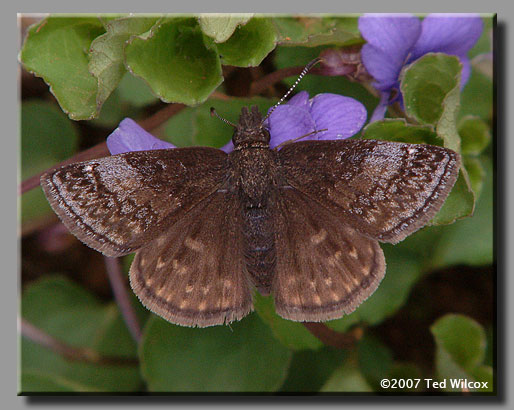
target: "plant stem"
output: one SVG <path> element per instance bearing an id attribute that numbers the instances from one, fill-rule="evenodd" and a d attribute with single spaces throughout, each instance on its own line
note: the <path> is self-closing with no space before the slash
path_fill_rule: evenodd
<path id="1" fill-rule="evenodd" d="M 279 82 L 288 77 L 297 76 L 304 70 L 304 66 L 298 66 L 296 67 L 289 67 L 280 69 L 261 78 L 252 83 L 250 90 L 250 96 L 256 95 L 261 93 L 271 86 Z"/>
<path id="2" fill-rule="evenodd" d="M 354 346 L 355 343 L 361 338 L 363 333 L 361 328 L 356 328 L 347 333 L 338 332 L 328 327 L 326 324 L 318 322 L 304 322 L 303 324 L 311 334 L 312 334 L 326 345 L 341 349 L 348 349 Z"/>
<path id="3" fill-rule="evenodd" d="M 124 320 L 132 336 L 137 343 L 139 343 L 142 334 L 140 325 L 133 306 L 131 302 L 123 276 L 120 264 L 119 259 L 115 257 L 109 257 L 105 256 L 104 258 L 108 277 L 112 288 L 115 299 Z"/>
<path id="4" fill-rule="evenodd" d="M 59 354 L 68 360 L 73 361 L 85 362 L 100 365 L 127 365 L 134 366 L 138 365 L 138 360 L 131 358 L 119 357 L 103 356 L 93 350 L 86 348 L 73 347 L 51 336 L 39 328 L 22 318 L 21 321 L 21 332 L 22 336 L 55 352 Z"/>

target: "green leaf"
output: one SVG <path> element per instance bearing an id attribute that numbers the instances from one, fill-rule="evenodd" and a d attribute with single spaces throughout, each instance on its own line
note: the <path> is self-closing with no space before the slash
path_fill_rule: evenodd
<path id="1" fill-rule="evenodd" d="M 241 112 L 242 107 L 248 107 L 255 105 L 259 107 L 260 112 L 264 114 L 273 105 L 274 101 L 265 98 L 257 97 L 249 99 L 238 99 L 234 98 L 227 101 L 211 98 L 199 107 L 188 107 L 168 121 L 165 125 L 165 134 L 161 137 L 181 147 L 195 145 L 221 147 L 228 143 L 231 139 L 234 131 L 233 127 L 211 116 L 210 111 L 210 107 L 214 107 L 220 116 L 232 122 L 237 123 Z"/>
<path id="2" fill-rule="evenodd" d="M 343 46 L 363 43 L 358 28 L 358 20 L 356 16 L 348 17 L 329 17 L 304 16 L 300 17 L 277 17 L 273 19 L 278 38 L 278 42 L 282 45 L 291 46 L 295 46 L 299 45 L 313 47 L 325 44 Z"/>
<path id="3" fill-rule="evenodd" d="M 474 67 L 472 67 L 470 78 L 463 90 L 461 96 L 461 108 L 459 114 L 462 117 L 470 115 L 476 116 L 488 122 L 493 118 L 493 100 L 494 96 L 493 89 L 493 80 L 478 70 Z"/>
<path id="4" fill-rule="evenodd" d="M 275 313 L 275 310 L 272 296 L 266 297 L 262 296 L 258 293 L 254 294 L 254 308 L 264 322 L 269 325 L 275 337 L 286 347 L 294 350 L 311 349 L 317 349 L 323 346 L 323 343 L 309 332 L 302 323 L 292 321 L 284 319 Z"/>
<path id="5" fill-rule="evenodd" d="M 209 37 L 213 38 L 215 43 L 222 43 L 228 40 L 239 26 L 244 26 L 252 16 L 252 13 L 242 14 L 233 13 L 235 14 L 201 14 L 198 18 L 199 25 L 204 33 Z"/>
<path id="6" fill-rule="evenodd" d="M 146 32 L 158 21 L 158 17 L 134 17 L 130 16 L 109 21 L 106 25 L 107 32 L 94 40 L 91 44 L 89 70 L 95 77 L 98 82 L 98 93 L 96 97 L 97 110 L 99 111 L 102 105 L 119 83 L 126 72 L 124 61 L 124 47 L 128 40 L 133 36 L 140 35 Z"/>
<path id="7" fill-rule="evenodd" d="M 20 393 L 26 394 L 45 392 L 59 393 L 88 392 L 96 392 L 90 386 L 78 383 L 56 375 L 38 372 L 39 371 L 26 371 L 21 373 L 21 388 Z"/>
<path id="8" fill-rule="evenodd" d="M 140 78 L 134 76 L 129 73 L 126 73 L 121 80 L 117 90 L 120 100 L 127 102 L 136 107 L 142 107 L 157 102 L 158 98 L 152 91 L 146 82 Z"/>
<path id="9" fill-rule="evenodd" d="M 362 373 L 372 386 L 378 390 L 380 390 L 380 381 L 385 378 L 387 378 L 391 371 L 393 364 L 393 357 L 391 351 L 380 341 L 375 337 L 367 335 L 359 342 L 358 349 L 358 363 Z"/>
<path id="10" fill-rule="evenodd" d="M 445 147 L 460 153 L 461 144 L 456 122 L 460 104 L 460 86 L 461 64 L 457 57 L 444 54 L 429 53 L 405 68 L 401 75 L 401 89 L 404 100 L 406 114 L 420 123 L 431 126 L 435 129 L 437 136 L 443 139 Z M 456 220 L 471 215 L 474 208 L 475 196 L 471 186 L 471 182 L 465 167 L 461 167 L 459 176 L 449 196 L 436 216 L 432 219 L 431 224 L 439 225 L 452 223 Z"/>
<path id="11" fill-rule="evenodd" d="M 94 17 L 67 17 L 51 16 L 30 27 L 19 58 L 27 70 L 42 78 L 50 86 L 50 90 L 57 99 L 63 111 L 75 120 L 93 119 L 97 114 L 96 100 L 98 89 L 97 82 L 88 69 L 88 51 L 92 41 L 105 31 L 100 20 Z"/>
<path id="12" fill-rule="evenodd" d="M 381 245 L 385 255 L 386 261 L 386 273 L 384 278 L 375 292 L 361 305 L 351 314 L 336 320 L 326 322 L 327 325 L 337 331 L 345 332 L 356 323 L 363 322 L 370 325 L 376 325 L 394 314 L 397 310 L 401 308 L 406 301 L 410 290 L 421 274 L 421 262 L 412 252 L 404 249 L 404 243 L 394 246 L 385 244 Z"/>
<path id="13" fill-rule="evenodd" d="M 485 173 L 483 167 L 479 158 L 467 156 L 463 156 L 463 163 L 466 170 L 467 170 L 472 190 L 474 192 L 475 198 L 479 198 L 482 190 L 483 185 L 483 181 Z"/>
<path id="14" fill-rule="evenodd" d="M 316 350 L 305 350 L 294 352 L 287 377 L 279 392 L 318 392 L 338 366 L 340 366 L 347 355 L 346 351 L 343 350 L 326 347 Z"/>
<path id="15" fill-rule="evenodd" d="M 436 128 L 437 133 L 445 142 L 444 146 L 459 152 L 460 145 L 455 123 L 455 116 L 459 107 L 459 92 L 461 65 L 457 57 L 440 54 L 429 53 L 405 68 L 401 75 L 401 89 L 404 100 L 406 114 L 421 124 L 431 125 Z"/>
<path id="16" fill-rule="evenodd" d="M 360 371 L 356 363 L 352 360 L 347 360 L 342 366 L 335 370 L 327 382 L 322 386 L 321 392 L 372 392 L 373 390 Z"/>
<path id="17" fill-rule="evenodd" d="M 276 35 L 270 19 L 266 18 L 252 18 L 246 25 L 238 27 L 232 36 L 226 41 L 217 45 L 218 50 L 223 64 L 243 67 L 258 66 L 262 61 L 275 47 Z"/>
<path id="18" fill-rule="evenodd" d="M 198 104 L 206 100 L 222 81 L 221 65 L 215 44 L 212 40 L 204 36 L 195 18 L 170 18 L 162 21 L 154 26 L 148 34 L 132 38 L 125 47 L 126 61 L 127 66 L 131 73 L 144 79 L 156 94 L 165 102 L 176 102 L 192 105 Z"/>
<path id="19" fill-rule="evenodd" d="M 472 215 L 475 207 L 475 198 L 467 172 L 465 168 L 461 167 L 457 180 L 448 197 L 442 207 L 436 215 L 430 222 L 431 225 L 445 225 L 454 223 L 455 221 Z"/>
<path id="20" fill-rule="evenodd" d="M 34 283 L 24 291 L 21 306 L 22 317 L 32 324 L 59 340 L 72 346 L 88 348 L 102 355 L 131 358 L 136 358 L 136 347 L 114 303 L 104 305 L 82 288 L 62 276 L 51 276 Z M 21 343 L 21 363 L 22 375 L 27 373 L 29 386 L 21 385 L 21 391 L 33 390 L 39 386 L 38 391 L 56 388 L 55 384 L 74 391 L 136 391 L 141 384 L 138 366 L 129 365 L 102 365 L 66 360 L 59 355 L 23 337 Z"/>
<path id="21" fill-rule="evenodd" d="M 470 318 L 463 315 L 455 314 L 447 314 L 435 322 L 430 329 L 435 339 L 436 345 L 436 365 L 438 377 L 442 380 L 447 380 L 448 382 L 446 389 L 450 391 L 461 391 L 452 387 L 450 383 L 450 379 L 460 379 L 484 381 L 490 380 L 489 373 L 482 368 L 482 363 L 484 359 L 486 346 L 486 337 L 484 329 L 476 322 Z"/>
<path id="22" fill-rule="evenodd" d="M 140 347 L 140 354 L 143 375 L 151 392 L 270 392 L 277 390 L 284 380 L 292 353 L 274 339 L 269 328 L 263 323 L 255 313 L 239 321 L 227 326 L 216 326 L 205 328 L 190 328 L 173 325 L 156 316 L 152 317 L 147 324 Z"/>
<path id="23" fill-rule="evenodd" d="M 437 268 L 454 265 L 463 264 L 477 266 L 489 264 L 493 263 L 493 178 L 492 167 L 490 163 L 484 161 L 486 178 L 485 176 L 483 190 L 478 200 L 474 215 L 470 218 L 458 221 L 454 224 L 445 228 L 438 240 L 434 242 L 436 245 L 432 255 L 431 261 L 433 268 Z"/>
<path id="24" fill-rule="evenodd" d="M 55 104 L 36 100 L 23 102 L 21 109 L 21 179 L 23 180 L 39 173 L 70 157 L 75 151 L 78 139 L 78 133 L 73 124 Z M 22 225 L 48 215 L 52 211 L 41 189 L 37 188 L 26 193 L 21 198 L 21 217 Z"/>
<path id="25" fill-rule="evenodd" d="M 489 127 L 483 120 L 475 116 L 466 116 L 460 120 L 458 130 L 461 140 L 461 151 L 463 155 L 478 155 L 489 145 L 491 138 Z"/>
<path id="26" fill-rule="evenodd" d="M 438 139 L 436 134 L 430 126 L 424 125 L 418 125 L 408 124 L 405 119 L 384 119 L 384 120 L 372 122 L 365 126 L 362 132 L 362 137 L 366 139 L 371 139 L 418 144 L 442 145 L 440 139 Z"/>

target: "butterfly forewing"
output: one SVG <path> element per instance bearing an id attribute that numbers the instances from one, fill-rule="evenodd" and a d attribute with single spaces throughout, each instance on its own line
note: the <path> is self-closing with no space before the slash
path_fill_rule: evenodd
<path id="1" fill-rule="evenodd" d="M 109 256 L 119 256 L 135 251 L 163 232 L 197 203 L 218 189 L 226 180 L 228 171 L 227 156 L 224 152 L 213 148 L 183 148 L 177 149 L 131 152 L 95 160 L 72 164 L 44 174 L 41 178 L 41 185 L 52 207 L 69 230 L 87 245 Z"/>
<path id="2" fill-rule="evenodd" d="M 280 188 L 275 220 L 277 228 L 276 233 L 277 260 L 275 276 L 272 289 L 277 313 L 287 319 L 298 321 L 324 321 L 341 317 L 344 313 L 349 314 L 376 289 L 385 274 L 385 262 L 383 253 L 377 241 L 366 237 L 344 223 L 344 218 L 338 217 L 294 188 Z"/>
<path id="3" fill-rule="evenodd" d="M 287 183 L 342 218 L 349 225 L 367 236 L 385 242 L 396 243 L 426 224 L 440 208 L 454 184 L 457 177 L 460 164 L 459 155 L 452 151 L 441 147 L 427 145 L 398 143 L 368 140 L 348 140 L 344 141 L 307 141 L 286 145 L 278 152 L 282 173 Z"/>
<path id="4" fill-rule="evenodd" d="M 250 284 L 244 261 L 242 245 L 240 204 L 236 195 L 220 190 L 201 202 L 159 237 L 137 252 L 130 271 L 130 280 L 133 289 L 145 306 L 171 322 L 187 326 L 197 326 L 201 327 L 226 323 L 240 319 L 252 310 Z"/>

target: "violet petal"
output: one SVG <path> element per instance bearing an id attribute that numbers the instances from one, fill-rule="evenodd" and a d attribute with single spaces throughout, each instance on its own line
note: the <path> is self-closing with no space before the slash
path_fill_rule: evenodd
<path id="1" fill-rule="evenodd" d="M 387 108 L 389 104 L 390 93 L 386 91 L 387 92 L 381 92 L 381 95 L 379 103 L 375 109 L 374 110 L 370 120 L 370 123 L 384 119 Z"/>
<path id="2" fill-rule="evenodd" d="M 319 94 L 312 99 L 311 114 L 316 126 L 316 130 L 327 129 L 329 130 L 314 134 L 313 139 L 323 140 L 340 139 L 348 138 L 356 134 L 363 126 L 367 118 L 367 111 L 363 104 L 352 98 L 334 94 L 326 93 Z"/>
<path id="3" fill-rule="evenodd" d="M 121 121 L 118 127 L 111 133 L 107 139 L 107 145 L 111 155 L 119 154 L 132 151 L 137 151 L 161 149 L 176 148 L 173 144 L 159 139 L 146 131 L 130 118 L 126 118 Z"/>
<path id="4" fill-rule="evenodd" d="M 232 151 L 233 151 L 234 147 L 232 140 L 229 141 L 229 142 L 222 147 L 220 149 L 225 152 L 228 153 Z"/>
<path id="5" fill-rule="evenodd" d="M 270 147 L 273 148 L 282 143 L 302 136 L 315 130 L 315 124 L 310 114 L 308 109 L 299 106 L 281 105 L 275 109 L 268 119 L 270 135 L 271 135 Z"/>
<path id="6" fill-rule="evenodd" d="M 292 97 L 287 103 L 288 106 L 290 106 L 307 107 L 309 100 L 309 93 L 306 91 L 301 91 Z"/>
<path id="7" fill-rule="evenodd" d="M 472 14 L 429 14 L 422 22 L 422 30 L 417 42 L 413 49 L 411 61 L 429 52 L 442 52 L 450 55 L 465 56 L 481 36 L 483 28 L 483 21 L 478 15 Z"/>
<path id="8" fill-rule="evenodd" d="M 381 90 L 385 90 L 390 88 L 396 84 L 400 71 L 406 60 L 409 53 L 416 42 L 421 32 L 421 23 L 417 17 L 407 14 L 386 15 L 378 14 L 367 14 L 360 17 L 358 23 L 360 32 L 367 42 L 362 48 L 361 53 L 361 57 L 366 70 L 376 79 L 375 87 Z"/>

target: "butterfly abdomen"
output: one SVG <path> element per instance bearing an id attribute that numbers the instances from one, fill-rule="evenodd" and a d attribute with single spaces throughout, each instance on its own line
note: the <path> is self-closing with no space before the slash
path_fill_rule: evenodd
<path id="1" fill-rule="evenodd" d="M 255 286 L 261 294 L 266 295 L 270 293 L 272 280 L 275 268 L 276 258 L 274 239 L 274 231 L 272 225 L 272 219 L 269 214 L 268 208 L 264 207 L 250 207 L 243 208 L 243 230 L 245 243 L 244 246 L 245 252 L 244 252 L 247 269 Z"/>

